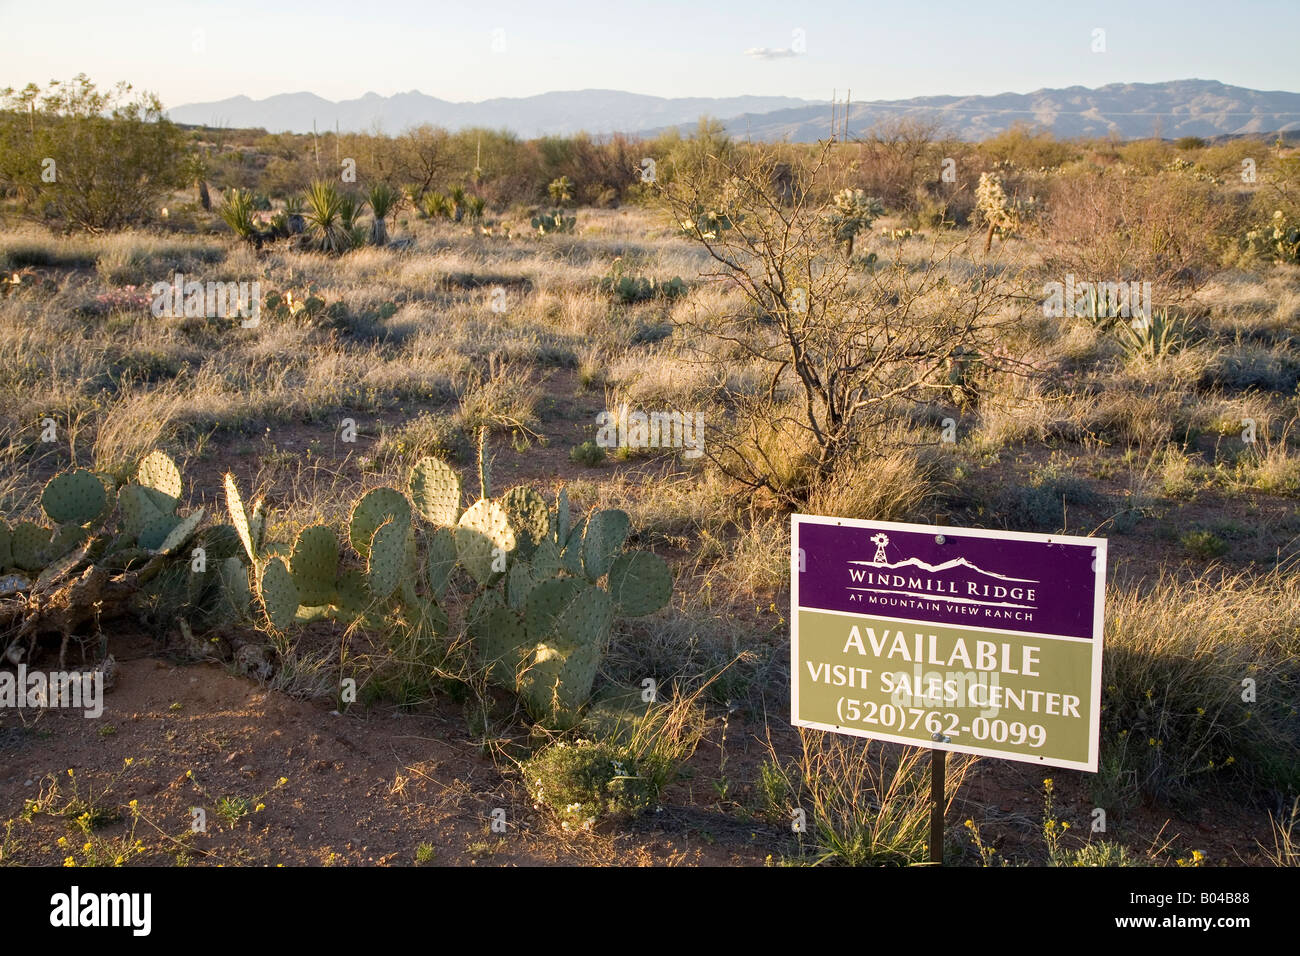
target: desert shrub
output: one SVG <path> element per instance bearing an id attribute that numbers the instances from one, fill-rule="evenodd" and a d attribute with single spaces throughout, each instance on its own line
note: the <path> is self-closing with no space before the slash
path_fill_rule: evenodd
<path id="1" fill-rule="evenodd" d="M 1057 141 L 1048 130 L 1036 130 L 1028 124 L 1017 122 L 1003 132 L 980 143 L 977 148 L 980 155 L 989 166 L 1001 164 L 1027 170 L 1034 169 L 1053 169 L 1066 163 L 1078 155 L 1078 148 L 1068 143 Z"/>
<path id="2" fill-rule="evenodd" d="M 1143 176 L 1123 169 L 1076 165 L 1050 179 L 1041 220 L 1048 247 L 1043 263 L 1058 280 L 1070 272 L 1080 281 L 1151 282 L 1153 299 L 1176 301 L 1184 297 L 1216 269 L 1222 249 L 1236 238 L 1238 211 L 1221 189 L 1202 179 L 1174 171 Z"/>
<path id="3" fill-rule="evenodd" d="M 16 191 L 33 217 L 61 219 L 78 228 L 94 231 L 115 229 L 154 217 L 166 192 L 184 185 L 187 179 L 183 139 L 178 127 L 165 119 L 161 102 L 152 93 L 130 96 L 131 86 L 123 84 L 102 92 L 82 73 L 69 82 L 52 81 L 45 91 L 31 83 L 21 91 L 0 91 L 0 187 Z M 47 157 L 56 165 L 48 168 Z"/>
<path id="4" fill-rule="evenodd" d="M 570 459 L 587 467 L 592 468 L 599 466 L 605 461 L 606 457 L 605 449 L 592 440 L 588 440 L 575 447 L 570 451 Z"/>
<path id="5" fill-rule="evenodd" d="M 525 762 L 521 769 L 528 789 L 538 807 L 545 806 L 557 815 L 564 829 L 589 829 L 603 818 L 625 819 L 640 815 L 656 803 L 663 783 L 663 766 L 650 756 L 639 757 L 634 746 L 581 739 L 573 743 L 561 741 L 545 749 Z"/>
<path id="6" fill-rule="evenodd" d="M 856 440 L 889 422 L 900 402 L 929 399 L 959 387 L 951 381 L 953 357 L 993 336 L 999 310 L 1009 304 L 1013 273 L 978 267 L 955 282 L 949 272 L 951 251 L 932 249 L 922 264 L 902 260 L 902 245 L 894 246 L 894 260 L 865 269 L 836 239 L 832 204 L 799 201 L 785 206 L 774 182 L 775 154 L 757 148 L 747 151 L 738 162 L 697 181 L 684 176 L 664 195 L 681 231 L 709 254 L 727 297 L 677 320 L 685 333 L 713 346 L 699 350 L 701 363 L 714 365 L 722 382 L 741 364 L 753 367 L 742 387 L 728 387 L 722 398 L 733 410 L 710 439 L 706 454 L 732 478 L 754 490 L 762 489 L 798 502 L 852 450 Z M 827 168 L 827 147 L 798 167 L 796 178 L 811 196 Z M 711 185 L 720 178 L 726 183 L 720 191 Z M 871 359 L 862 358 L 869 342 Z"/>

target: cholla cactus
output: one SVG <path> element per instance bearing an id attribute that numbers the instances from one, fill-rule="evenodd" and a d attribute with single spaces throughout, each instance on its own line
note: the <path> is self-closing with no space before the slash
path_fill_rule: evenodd
<path id="1" fill-rule="evenodd" d="M 989 227 L 984 252 L 989 252 L 995 231 L 1004 237 L 1016 228 L 1020 219 L 1007 196 L 1001 178 L 997 174 L 981 173 L 976 192 L 977 210 Z"/>
<path id="2" fill-rule="evenodd" d="M 846 188 L 836 193 L 833 198 L 831 211 L 826 215 L 837 241 L 846 243 L 848 256 L 852 257 L 855 237 L 859 233 L 870 229 L 873 221 L 884 213 L 883 205 L 879 199 L 867 196 L 862 189 Z"/>

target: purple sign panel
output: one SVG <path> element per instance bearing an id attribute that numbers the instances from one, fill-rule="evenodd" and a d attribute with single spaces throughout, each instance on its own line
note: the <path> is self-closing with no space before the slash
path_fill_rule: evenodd
<path id="1" fill-rule="evenodd" d="M 1098 558 L 1104 567 L 1104 541 L 880 522 L 876 523 L 829 518 L 804 519 L 797 522 L 797 588 L 801 607 L 934 623 L 1093 639 L 1098 586 Z"/>

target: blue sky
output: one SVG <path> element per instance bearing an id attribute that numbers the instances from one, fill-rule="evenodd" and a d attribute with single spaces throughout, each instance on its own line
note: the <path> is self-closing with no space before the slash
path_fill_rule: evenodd
<path id="1" fill-rule="evenodd" d="M 307 89 L 332 100 L 413 90 L 455 101 L 598 87 L 667 96 L 787 95 L 828 100 L 833 89 L 852 88 L 854 100 L 903 98 L 917 95 L 1023 92 L 1045 87 L 1200 78 L 1261 89 L 1300 90 L 1295 41 L 1300 37 L 1300 0 L 1075 3 L 998 1 L 913 3 L 873 0 L 792 3 L 787 0 L 665 0 L 433 3 L 318 0 L 272 3 L 145 0 L 124 13 L 104 2 L 0 0 L 0 22 L 5 22 L 0 87 L 87 73 L 101 85 L 123 80 L 158 93 L 168 106 L 245 94 L 255 98 Z M 1105 30 L 1105 52 L 1092 52 L 1094 29 Z M 797 31 L 803 30 L 803 51 L 789 56 Z M 747 55 L 759 48 L 779 55 Z"/>

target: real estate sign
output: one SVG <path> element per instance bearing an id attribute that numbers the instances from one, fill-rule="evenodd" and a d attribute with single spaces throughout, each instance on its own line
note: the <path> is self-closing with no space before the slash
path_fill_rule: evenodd
<path id="1" fill-rule="evenodd" d="M 792 720 L 795 725 L 903 743 L 1096 772 L 1098 758 L 1106 540 L 796 515 L 792 519 Z"/>

